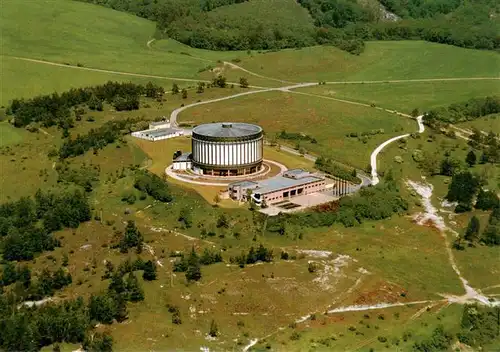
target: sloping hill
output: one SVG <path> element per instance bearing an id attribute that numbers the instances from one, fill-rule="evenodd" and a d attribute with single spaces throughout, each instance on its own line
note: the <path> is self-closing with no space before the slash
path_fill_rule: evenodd
<path id="1" fill-rule="evenodd" d="M 191 46 L 215 50 L 244 50 L 251 48 L 271 49 L 280 48 L 309 46 L 315 43 L 315 29 L 312 20 L 307 11 L 294 0 L 253 0 L 248 2 L 220 7 L 210 12 L 180 18 L 169 24 L 165 31 L 167 35 Z"/>

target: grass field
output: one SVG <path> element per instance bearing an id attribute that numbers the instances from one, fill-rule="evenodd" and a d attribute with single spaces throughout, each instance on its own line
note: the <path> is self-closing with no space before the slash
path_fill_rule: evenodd
<path id="1" fill-rule="evenodd" d="M 1 147 L 18 143 L 22 141 L 24 136 L 26 132 L 23 130 L 16 129 L 7 122 L 0 122 L 0 147 Z"/>
<path id="2" fill-rule="evenodd" d="M 477 119 L 472 121 L 463 122 L 455 125 L 461 128 L 470 130 L 474 128 L 487 132 L 492 131 L 498 134 L 500 133 L 500 114 L 493 114 L 486 117 Z"/>
<path id="3" fill-rule="evenodd" d="M 456 77 L 498 77 L 498 68 L 500 64 L 500 57 L 496 52 L 479 51 L 438 44 L 416 41 L 401 41 L 397 42 L 368 42 L 364 53 L 359 56 L 354 56 L 335 48 L 327 46 L 285 50 L 277 52 L 272 52 L 250 58 L 242 58 L 240 65 L 249 70 L 272 77 L 300 82 L 308 81 L 367 80 L 410 79 Z"/>
<path id="4" fill-rule="evenodd" d="M 415 122 L 410 119 L 387 113 L 368 107 L 347 104 L 335 101 L 289 93 L 271 92 L 242 97 L 236 101 L 222 102 L 192 108 L 180 115 L 180 121 L 187 120 L 193 120 L 199 123 L 206 122 L 231 120 L 260 124 L 267 133 L 268 138 L 283 130 L 296 133 L 305 133 L 317 139 L 318 143 L 300 143 L 306 150 L 313 153 L 326 155 L 340 161 L 362 168 L 369 162 L 369 155 L 374 147 L 389 137 L 403 131 L 412 132 L 415 128 Z M 366 145 L 356 138 L 345 138 L 346 134 L 353 132 L 366 132 L 380 128 L 384 129 L 384 133 L 368 138 Z M 296 144 L 291 140 L 292 146 Z"/>
<path id="5" fill-rule="evenodd" d="M 308 320 L 294 328 L 288 328 L 258 345 L 258 347 L 265 348 L 268 343 L 272 347 L 289 351 L 303 351 L 314 346 L 314 350 L 323 352 L 330 351 L 371 351 L 369 350 L 412 351 L 413 343 L 429 338 L 433 329 L 440 325 L 445 325 L 448 330 L 459 330 L 459 321 L 462 311 L 461 307 L 455 306 L 444 307 L 441 303 L 426 310 L 427 305 L 419 305 L 376 310 L 365 312 L 336 313 L 324 316 L 319 314 L 314 321 Z M 378 337 L 386 338 L 386 342 L 381 342 Z M 299 335 L 297 340 L 297 335 L 291 338 L 294 332 Z"/>
<path id="6" fill-rule="evenodd" d="M 332 349 L 317 343 L 318 338 L 337 337 L 332 347 L 341 350 L 410 350 L 412 342 L 430 335 L 433 326 L 459 324 L 460 305 L 420 311 L 421 307 L 402 307 L 378 312 L 323 315 L 326 309 L 345 305 L 442 299 L 439 293 L 463 294 L 463 287 L 450 264 L 442 235 L 433 228 L 414 224 L 411 214 L 422 211 L 419 197 L 412 197 L 401 183 L 401 193 L 410 200 L 410 213 L 382 221 L 367 221 L 352 229 L 337 225 L 321 228 L 288 227 L 283 237 L 263 231 L 257 217 L 244 206 L 230 209 L 212 204 L 217 187 L 190 187 L 167 179 L 174 201 L 168 204 L 140 198 L 129 166 L 143 166 L 161 177 L 175 150 L 190 151 L 190 139 L 185 137 L 153 143 L 128 137 L 123 141 L 69 160 L 70 166 L 98 165 L 101 179 L 89 195 L 94 219 L 76 228 L 55 233 L 62 246 L 27 263 L 35 270 L 59 267 L 64 253 L 70 253 L 68 267 L 74 283 L 57 295 L 57 300 L 105 291 L 109 282 L 100 279 L 104 271 L 103 260 L 111 260 L 115 265 L 137 254 L 122 255 L 110 247 L 118 242 L 126 220 L 135 220 L 145 237 L 147 246 L 140 257 L 159 260 L 158 281 L 142 282 L 146 296 L 145 302 L 128 305 L 129 320 L 98 328 L 112 332 L 116 351 L 159 350 L 201 350 L 241 350 L 253 338 L 275 334 L 256 346 L 281 351 L 306 350 L 316 344 L 318 351 Z M 353 56 L 330 46 L 268 52 L 214 52 L 189 48 L 169 39 L 150 42 L 155 29 L 155 23 L 117 11 L 69 0 L 31 1 L 20 9 L 18 1 L 4 0 L 0 14 L 1 76 L 2 84 L 0 104 L 6 105 L 10 99 L 100 83 L 111 79 L 144 83 L 153 79 L 79 70 L 75 66 L 184 78 L 212 78 L 210 67 L 222 67 L 222 61 L 231 61 L 258 74 L 290 81 L 351 80 L 378 80 L 447 77 L 498 77 L 499 53 L 471 50 L 421 42 L 370 42 L 361 56 Z M 417 131 L 414 120 L 368 107 L 286 92 L 266 92 L 189 109 L 181 114 L 180 122 L 242 121 L 261 124 L 269 138 L 281 131 L 307 134 L 319 142 L 300 145 L 313 154 L 324 155 L 364 169 L 375 146 L 392 136 Z M 49 189 L 57 184 L 56 160 L 47 158 L 48 152 L 62 143 L 61 131 L 55 128 L 31 134 L 0 121 L 0 201 L 33 195 L 38 188 Z M 415 107 L 423 110 L 499 91 L 497 81 L 331 85 L 300 90 L 324 96 L 358 101 L 408 113 Z M 380 154 L 379 168 L 383 173 L 393 169 L 397 178 L 419 180 L 422 174 L 412 159 L 412 151 L 417 148 L 431 152 L 449 150 L 463 161 L 470 148 L 461 139 L 452 140 L 428 131 L 418 139 L 410 139 L 404 149 L 393 143 Z M 223 89 L 212 88 L 200 95 L 189 89 L 188 99 L 166 94 L 164 103 L 143 100 L 141 110 L 117 113 L 106 105 L 104 112 L 87 113 L 70 132 L 75 137 L 114 119 L 141 117 L 149 121 L 168 114 L 180 105 L 241 92 L 239 87 Z M 473 286 L 481 289 L 499 284 L 498 250 L 481 246 L 454 253 L 460 270 Z M 202 268 L 202 281 L 188 285 L 182 273 L 172 274 L 171 251 L 188 251 L 192 248 L 220 250 L 226 262 Z M 227 263 L 230 257 L 261 243 L 274 250 L 275 262 L 239 268 Z M 263 156 L 291 167 L 314 168 L 309 160 L 266 146 Z M 282 83 L 226 67 L 224 73 L 231 80 L 248 77 L 250 84 L 277 87 Z M 447 190 L 448 177 L 426 178 L 434 184 L 433 204 L 437 206 Z M 498 131 L 498 119 L 488 118 L 460 125 Z M 474 166 L 473 172 L 489 172 L 492 188 L 500 173 L 498 167 Z M 464 214 L 446 222 L 460 233 L 472 214 Z M 330 258 L 313 258 L 299 253 L 301 249 L 332 251 Z M 345 134 L 367 132 L 381 127 L 385 133 L 366 138 L 365 142 Z M 166 304 L 179 306 L 183 324 L 173 324 Z M 212 318 L 218 323 L 221 335 L 213 342 L 206 337 Z M 190 210 L 194 224 L 187 228 L 178 220 L 182 209 Z M 70 64 L 63 67 L 18 60 L 15 56 Z M 398 346 L 393 342 L 409 329 L 414 337 Z M 229 228 L 217 228 L 217 220 L 222 213 L 229 217 Z M 311 312 L 318 317 L 293 326 L 293 321 Z M 315 273 L 308 272 L 308 261 L 318 261 L 321 269 Z M 282 249 L 298 257 L 288 261 L 278 259 Z M 133 204 L 124 203 L 122 196 L 133 193 L 139 199 Z M 157 78 L 154 82 L 169 89 L 173 80 Z M 216 235 L 201 239 L 202 228 L 213 231 Z M 77 349 L 75 345 L 62 345 L 62 351 Z M 376 340 L 378 336 L 388 337 L 387 345 Z M 394 156 L 402 156 L 403 164 L 395 162 Z M 488 214 L 480 214 L 483 225 Z"/>
<path id="7" fill-rule="evenodd" d="M 435 108 L 465 101 L 471 98 L 482 97 L 490 95 L 495 95 L 500 93 L 500 80 L 484 80 L 486 81 L 462 82 L 445 81 L 443 82 L 421 82 L 399 83 L 362 84 L 356 85 L 332 85 L 303 88 L 299 89 L 299 91 L 341 99 L 351 100 L 368 104 L 374 104 L 385 108 L 392 109 L 408 114 L 416 107 L 421 113 Z M 500 124 L 496 127 L 500 132 Z M 468 89 L 463 89 L 465 84 Z"/>

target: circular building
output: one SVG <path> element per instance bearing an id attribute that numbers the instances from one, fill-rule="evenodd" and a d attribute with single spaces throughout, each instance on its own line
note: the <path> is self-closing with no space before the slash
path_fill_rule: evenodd
<path id="1" fill-rule="evenodd" d="M 192 157 L 193 169 L 196 173 L 220 176 L 233 176 L 249 174 L 259 171 L 262 165 L 263 153 L 263 132 L 262 128 L 256 125 L 244 123 L 211 123 L 197 126 L 192 130 Z"/>

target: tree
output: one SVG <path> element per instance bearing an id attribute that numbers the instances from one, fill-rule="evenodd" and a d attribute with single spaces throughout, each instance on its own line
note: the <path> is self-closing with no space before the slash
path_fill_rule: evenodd
<path id="1" fill-rule="evenodd" d="M 478 218 L 474 215 L 470 220 L 467 227 L 464 238 L 468 241 L 473 242 L 478 240 L 479 238 L 480 223 Z"/>
<path id="2" fill-rule="evenodd" d="M 478 129 L 474 128 L 473 127 L 473 132 L 469 137 L 469 145 L 473 147 L 474 148 L 478 148 L 482 143 L 483 145 L 483 134 Z"/>
<path id="3" fill-rule="evenodd" d="M 20 282 L 25 289 L 29 288 L 31 285 L 31 271 L 28 266 L 23 266 L 17 270 L 17 281 Z"/>
<path id="4" fill-rule="evenodd" d="M 241 89 L 242 88 L 248 88 L 249 86 L 249 84 L 247 78 L 244 77 L 240 77 L 239 81 Z"/>
<path id="5" fill-rule="evenodd" d="M 192 224 L 192 216 L 191 211 L 189 208 L 185 207 L 181 209 L 178 219 L 178 221 L 183 223 L 185 228 L 191 228 Z"/>
<path id="6" fill-rule="evenodd" d="M 137 278 L 132 272 L 128 274 L 126 281 L 126 286 L 127 296 L 128 300 L 132 302 L 136 302 L 144 300 L 144 292 L 142 288 L 140 286 Z"/>
<path id="7" fill-rule="evenodd" d="M 182 89 L 181 93 L 182 99 L 187 99 L 188 95 L 188 93 L 186 89 Z"/>
<path id="8" fill-rule="evenodd" d="M 193 246 L 191 252 L 187 261 L 187 268 L 185 276 L 188 281 L 188 282 L 195 281 L 199 281 L 202 277 L 200 265 L 198 256 L 195 250 Z"/>
<path id="9" fill-rule="evenodd" d="M 91 335 L 87 335 L 82 345 L 83 349 L 88 352 L 112 352 L 113 340 L 111 336 L 105 333 L 96 333 Z"/>
<path id="10" fill-rule="evenodd" d="M 479 187 L 479 182 L 477 178 L 467 171 L 468 172 L 463 172 L 453 175 L 452 180 L 449 185 L 447 194 L 445 198 L 449 201 L 453 202 L 457 201 L 464 208 L 471 208 L 472 204 L 472 200 L 476 193 Z"/>
<path id="11" fill-rule="evenodd" d="M 210 326 L 209 335 L 210 336 L 215 338 L 216 337 L 220 334 L 219 333 L 218 327 L 215 321 L 215 320 L 212 319 Z"/>
<path id="12" fill-rule="evenodd" d="M 500 225 L 488 225 L 484 231 L 481 236 L 481 242 L 489 246 L 500 246 Z"/>
<path id="13" fill-rule="evenodd" d="M 7 286 L 17 281 L 17 274 L 15 264 L 11 262 L 8 262 L 7 264 L 3 266 L 2 275 L 2 282 L 1 280 L 2 285 Z"/>
<path id="14" fill-rule="evenodd" d="M 220 214 L 220 215 L 217 220 L 216 227 L 219 228 L 229 228 L 230 224 L 227 216 L 224 213 Z"/>
<path id="15" fill-rule="evenodd" d="M 156 280 L 157 276 L 156 270 L 156 266 L 154 262 L 150 260 L 148 260 L 145 264 L 144 262 L 143 271 L 144 269 L 143 275 L 143 279 L 147 281 L 149 281 Z"/>
<path id="16" fill-rule="evenodd" d="M 470 150 L 466 157 L 466 162 L 469 166 L 470 167 L 474 166 L 476 164 L 477 158 L 474 152 L 474 151 Z"/>
<path id="17" fill-rule="evenodd" d="M 105 324 L 112 324 L 116 314 L 116 306 L 114 298 L 112 295 L 98 295 L 100 296 L 91 295 L 89 301 L 88 305 L 89 317 L 91 321 L 96 321 Z"/>
<path id="18" fill-rule="evenodd" d="M 119 244 L 120 250 L 123 253 L 127 253 L 129 248 L 133 247 L 137 247 L 139 251 L 142 249 L 143 240 L 143 236 L 137 228 L 134 221 L 129 220 L 126 227 L 125 232 Z"/>
<path id="19" fill-rule="evenodd" d="M 103 104 L 101 100 L 93 93 L 92 94 L 90 98 L 87 103 L 87 105 L 90 110 L 94 110 L 101 111 L 103 110 Z"/>
<path id="20" fill-rule="evenodd" d="M 205 83 L 203 82 L 198 82 L 196 93 L 200 94 L 204 92 L 205 87 Z"/>
<path id="21" fill-rule="evenodd" d="M 117 294 L 121 294 L 125 292 L 126 288 L 122 275 L 118 270 L 111 275 L 111 280 L 109 285 L 108 290 L 113 292 Z"/>
<path id="22" fill-rule="evenodd" d="M 171 93 L 175 95 L 178 94 L 180 90 L 179 91 L 179 86 L 175 83 L 173 83 L 171 91 L 173 92 Z"/>
<path id="23" fill-rule="evenodd" d="M 418 117 L 419 115 L 419 110 L 420 109 L 416 108 L 412 110 L 411 115 L 413 117 Z"/>
<path id="24" fill-rule="evenodd" d="M 491 210 L 495 208 L 500 207 L 500 201 L 498 197 L 494 191 L 485 191 L 482 189 L 480 189 L 477 198 L 475 206 L 476 209 L 485 210 Z"/>
<path id="25" fill-rule="evenodd" d="M 216 87 L 223 88 L 225 88 L 227 84 L 226 82 L 226 78 L 224 76 L 220 75 L 217 76 L 217 77 L 213 79 L 212 85 Z"/>

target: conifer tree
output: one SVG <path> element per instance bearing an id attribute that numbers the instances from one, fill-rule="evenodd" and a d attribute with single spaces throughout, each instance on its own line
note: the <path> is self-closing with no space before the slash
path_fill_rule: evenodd
<path id="1" fill-rule="evenodd" d="M 149 281 L 156 280 L 157 276 L 156 271 L 156 266 L 154 262 L 150 260 L 148 260 L 145 264 L 144 262 L 143 271 L 144 269 L 143 275 L 143 279 Z"/>
<path id="2" fill-rule="evenodd" d="M 474 152 L 474 151 L 470 150 L 466 157 L 466 163 L 471 167 L 475 165 L 477 161 L 477 158 Z"/>
<path id="3" fill-rule="evenodd" d="M 479 239 L 479 235 L 480 225 L 479 219 L 475 216 L 473 216 L 470 220 L 467 227 L 464 238 L 468 241 L 475 241 Z"/>
<path id="4" fill-rule="evenodd" d="M 132 302 L 136 302 L 144 300 L 144 293 L 142 288 L 141 288 L 137 278 L 133 273 L 129 273 L 127 277 L 126 283 L 126 287 L 128 298 L 128 300 Z"/>
<path id="5" fill-rule="evenodd" d="M 202 277 L 200 265 L 198 256 L 193 246 L 190 254 L 188 260 L 188 265 L 185 276 L 188 281 L 188 282 L 193 281 L 199 281 Z"/>
<path id="6" fill-rule="evenodd" d="M 126 290 L 125 283 L 124 283 L 122 275 L 117 271 L 111 275 L 111 281 L 108 288 L 110 292 L 111 291 L 117 294 L 121 294 L 125 292 Z"/>

